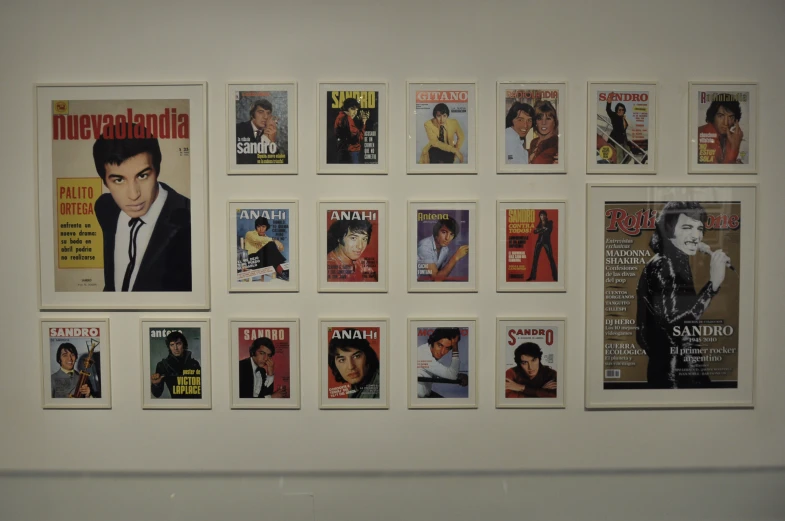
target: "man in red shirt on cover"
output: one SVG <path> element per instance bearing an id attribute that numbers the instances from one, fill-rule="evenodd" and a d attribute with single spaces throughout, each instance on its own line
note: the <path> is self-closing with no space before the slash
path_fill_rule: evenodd
<path id="1" fill-rule="evenodd" d="M 720 93 L 714 95 L 714 99 L 708 109 L 706 115 L 706 124 L 699 127 L 698 132 L 699 151 L 698 158 L 698 163 L 707 164 L 733 164 L 743 162 L 738 158 L 741 143 L 744 135 L 739 124 L 741 117 L 741 110 L 739 102 L 732 99 L 733 95 Z"/>
<path id="2" fill-rule="evenodd" d="M 338 153 L 338 163 L 344 163 L 359 164 L 366 124 L 369 115 L 367 111 L 360 111 L 360 104 L 356 98 L 346 98 L 342 106 L 342 110 L 337 116 L 334 123 L 334 129 Z M 359 111 L 361 117 L 357 117 Z"/>

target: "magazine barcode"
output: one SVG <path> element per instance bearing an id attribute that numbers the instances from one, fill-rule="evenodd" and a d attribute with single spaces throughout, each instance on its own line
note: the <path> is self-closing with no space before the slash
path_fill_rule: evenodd
<path id="1" fill-rule="evenodd" d="M 605 378 L 620 378 L 621 376 L 621 370 L 619 369 L 608 369 L 606 370 L 605 371 Z"/>

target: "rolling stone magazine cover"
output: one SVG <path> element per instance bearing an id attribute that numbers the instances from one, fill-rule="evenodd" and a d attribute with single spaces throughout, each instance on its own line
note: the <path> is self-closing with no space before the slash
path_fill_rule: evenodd
<path id="1" fill-rule="evenodd" d="M 741 265 L 741 203 L 737 201 L 715 202 L 678 201 L 636 202 L 606 201 L 604 211 L 604 389 L 737 388 L 739 376 L 739 350 L 753 347 L 739 345 L 740 305 L 740 271 L 748 267 Z M 712 285 L 711 253 L 720 249 L 728 258 L 727 263 L 720 262 L 715 270 L 725 275 L 718 290 Z M 663 234 L 655 233 L 659 216 Z"/>
<path id="2" fill-rule="evenodd" d="M 698 165 L 729 164 L 749 165 L 750 161 L 750 137 L 751 133 L 750 122 L 753 118 L 751 114 L 750 91 L 706 90 L 697 90 L 697 113 L 696 118 L 699 126 L 697 132 L 697 161 Z M 718 84 L 715 89 L 722 89 Z"/>

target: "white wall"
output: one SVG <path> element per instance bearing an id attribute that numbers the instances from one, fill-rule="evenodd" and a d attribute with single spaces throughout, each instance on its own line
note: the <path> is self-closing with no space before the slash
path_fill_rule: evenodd
<path id="1" fill-rule="evenodd" d="M 39 518 L 40 509 L 59 501 L 56 492 L 26 495 L 28 479 L 15 471 L 189 471 L 348 472 L 305 480 L 305 492 L 350 501 L 345 488 L 363 477 L 351 471 L 482 471 L 488 474 L 453 473 L 447 493 L 413 493 L 415 485 L 434 486 L 386 474 L 365 475 L 373 491 L 357 505 L 377 499 L 386 519 L 396 519 L 400 497 L 412 498 L 405 511 L 418 512 L 434 501 L 444 502 L 454 519 L 479 519 L 479 512 L 459 508 L 475 485 L 490 476 L 543 469 L 565 471 L 563 496 L 551 492 L 563 482 L 521 478 L 518 494 L 560 502 L 557 517 L 606 515 L 599 505 L 584 503 L 582 487 L 599 492 L 622 486 L 620 515 L 631 512 L 640 519 L 667 518 L 635 494 L 619 470 L 632 469 L 645 475 L 641 491 L 653 488 L 727 506 L 728 518 L 767 519 L 785 515 L 781 494 L 785 473 L 753 470 L 785 466 L 784 352 L 777 326 L 785 284 L 778 267 L 785 248 L 780 213 L 785 187 L 781 164 L 785 81 L 783 63 L 785 6 L 778 0 L 727 1 L 665 0 L 656 2 L 567 0 L 546 2 L 405 0 L 384 2 L 294 0 L 281 2 L 156 0 L 118 1 L 5 0 L 0 7 L 0 219 L 3 370 L 0 406 L 0 470 L 5 470 L 0 498 L 12 519 Z M 41 410 L 37 320 L 61 314 L 39 312 L 36 303 L 33 92 L 35 82 L 120 82 L 200 80 L 208 81 L 212 311 L 204 313 L 83 313 L 111 318 L 113 409 L 106 411 Z M 760 183 L 756 407 L 750 410 L 584 411 L 584 368 L 585 184 L 597 181 L 717 181 L 687 176 L 687 81 L 750 80 L 760 82 L 759 175 L 720 180 Z M 390 292 L 381 296 L 316 294 L 314 222 L 318 197 L 387 197 L 390 202 Z M 453 296 L 406 293 L 404 262 L 406 199 L 432 196 L 480 198 L 480 292 Z M 301 291 L 295 295 L 228 294 L 226 288 L 226 200 L 253 195 L 301 200 Z M 274 178 L 225 176 L 225 82 L 296 79 L 299 86 L 300 175 Z M 471 79 L 479 85 L 479 176 L 405 176 L 405 82 L 409 79 Z M 568 202 L 569 231 L 568 292 L 564 294 L 496 294 L 494 274 L 494 204 L 499 197 L 565 198 Z M 390 174 L 386 176 L 316 176 L 316 89 L 318 80 L 369 80 L 390 82 Z M 656 177 L 585 176 L 586 84 L 588 80 L 658 80 L 660 141 Z M 388 316 L 391 321 L 391 398 L 389 411 L 320 411 L 317 406 L 317 317 Z M 568 81 L 567 176 L 499 176 L 495 174 L 495 84 L 496 80 Z M 406 409 L 406 317 L 424 315 L 478 316 L 480 337 L 478 410 L 419 411 Z M 234 411 L 229 409 L 228 317 L 300 316 L 302 345 L 302 409 L 298 411 Z M 564 314 L 568 319 L 565 410 L 496 410 L 493 401 L 495 316 Z M 212 321 L 213 410 L 209 411 L 143 411 L 141 407 L 139 316 L 209 316 Z M 100 504 L 130 487 L 141 503 L 163 491 L 148 485 L 164 478 L 82 480 L 81 485 L 101 484 Z M 207 505 L 235 482 L 210 476 L 200 483 L 190 505 Z M 755 493 L 757 509 L 733 499 L 734 481 L 726 473 L 739 468 L 753 469 L 737 479 Z M 314 519 L 369 519 L 366 511 L 316 510 Z M 686 475 L 683 488 L 674 488 L 673 475 L 656 469 L 722 469 Z M 480 512 L 496 519 L 516 511 L 500 502 Z M 582 480 L 572 470 L 601 470 L 593 480 Z M 54 474 L 40 484 L 67 483 L 64 475 Z M 185 510 L 173 509 L 166 514 L 178 520 Z M 114 514 L 134 518 L 131 506 Z"/>

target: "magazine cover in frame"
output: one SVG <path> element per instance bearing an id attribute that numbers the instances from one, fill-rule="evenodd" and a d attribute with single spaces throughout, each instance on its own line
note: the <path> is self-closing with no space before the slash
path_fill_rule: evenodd
<path id="1" fill-rule="evenodd" d="M 387 174 L 387 145 L 388 141 L 387 106 L 387 83 L 320 83 L 318 104 L 319 108 L 318 131 L 319 156 L 317 167 L 317 174 Z"/>
<path id="2" fill-rule="evenodd" d="M 298 228 L 299 224 L 298 202 L 294 200 L 268 200 L 266 201 L 229 201 L 228 206 L 228 250 L 229 254 L 228 271 L 230 292 L 296 292 L 299 288 Z"/>
<path id="3" fill-rule="evenodd" d="M 689 82 L 689 173 L 694 174 L 753 174 L 757 172 L 757 99 L 758 83 L 699 83 Z"/>
<path id="4" fill-rule="evenodd" d="M 206 122 L 205 83 L 186 84 L 110 85 L 37 85 L 38 242 L 40 277 L 40 304 L 42 309 L 206 309 L 209 305 L 205 126 Z"/>
<path id="5" fill-rule="evenodd" d="M 408 292 L 477 292 L 477 264 L 478 252 L 476 247 L 478 211 L 477 201 L 408 201 L 408 236 L 407 240 Z"/>
<path id="6" fill-rule="evenodd" d="M 566 268 L 566 254 L 566 201 L 533 201 L 499 200 L 497 204 L 497 271 L 497 292 L 523 291 L 566 291 Z"/>
<path id="7" fill-rule="evenodd" d="M 565 407 L 564 375 L 564 349 L 566 329 L 565 318 L 533 318 L 529 319 L 498 318 L 497 326 L 496 408 L 561 408 Z"/>
<path id="8" fill-rule="evenodd" d="M 259 319 L 257 320 L 231 320 L 229 324 L 231 355 L 231 408 L 236 409 L 300 409 L 299 319 Z"/>
<path id="9" fill-rule="evenodd" d="M 144 409 L 211 409 L 210 338 L 209 320 L 171 319 L 162 320 L 141 319 L 142 337 L 142 389 Z"/>
<path id="10" fill-rule="evenodd" d="M 497 173 L 566 173 L 566 139 L 559 121 L 566 122 L 566 83 L 525 83 L 497 82 Z"/>
<path id="11" fill-rule="evenodd" d="M 111 382 L 108 319 L 52 319 L 40 321 L 42 358 L 42 403 L 44 409 L 86 409 L 111 408 Z"/>
<path id="12" fill-rule="evenodd" d="M 297 174 L 297 84 L 293 83 L 244 84 L 227 84 L 227 173 L 232 174 Z"/>
<path id="13" fill-rule="evenodd" d="M 387 409 L 389 405 L 388 390 L 389 367 L 388 342 L 389 319 L 319 319 L 320 358 L 319 379 L 321 409 Z"/>
<path id="14" fill-rule="evenodd" d="M 318 208 L 319 252 L 317 256 L 318 268 L 318 292 L 387 292 L 387 201 L 372 201 L 319 201 Z"/>
<path id="15" fill-rule="evenodd" d="M 657 113 L 656 98 L 657 84 L 653 82 L 596 83 L 588 83 L 587 173 L 622 174 L 655 174 L 657 165 Z"/>
<path id="16" fill-rule="evenodd" d="M 429 409 L 450 408 L 477 408 L 477 324 L 476 319 L 465 319 L 420 318 L 408 320 L 408 400 L 410 409 L 421 408 Z"/>
<path id="17" fill-rule="evenodd" d="M 753 405 L 756 245 L 756 185 L 592 185 L 588 186 L 587 251 L 587 408 L 637 407 L 749 407 Z"/>
<path id="18" fill-rule="evenodd" d="M 408 94 L 407 101 L 407 174 L 477 174 L 476 108 L 476 83 L 420 83 L 408 82 L 407 87 Z"/>

